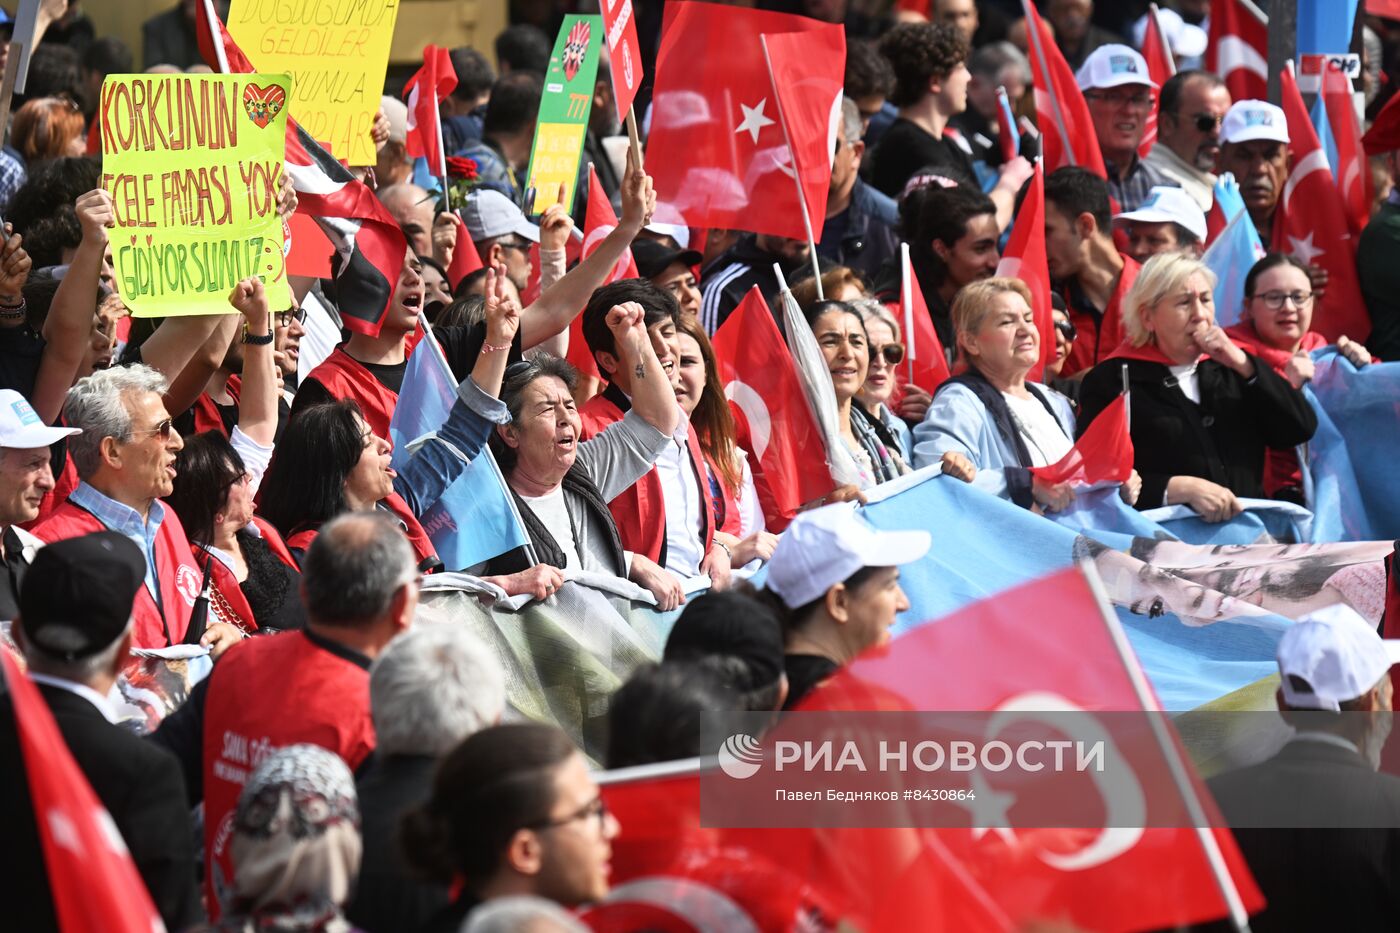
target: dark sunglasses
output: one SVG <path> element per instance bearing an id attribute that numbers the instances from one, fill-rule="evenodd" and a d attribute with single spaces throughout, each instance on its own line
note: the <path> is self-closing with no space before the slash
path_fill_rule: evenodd
<path id="1" fill-rule="evenodd" d="M 1073 324 L 1067 321 L 1055 321 L 1054 326 L 1060 335 L 1068 342 L 1073 342 L 1077 336 L 1077 332 Z"/>
<path id="2" fill-rule="evenodd" d="M 169 439 L 174 429 L 173 420 L 168 418 L 159 423 L 155 428 L 142 431 L 133 431 L 134 437 L 142 437 L 154 435 L 158 435 L 163 439 Z"/>
<path id="3" fill-rule="evenodd" d="M 905 358 L 905 347 L 900 343 L 888 343 L 879 348 L 871 347 L 870 357 L 873 362 L 878 356 L 883 358 L 887 365 L 896 366 Z"/>
<path id="4" fill-rule="evenodd" d="M 1223 120 L 1223 117 L 1219 117 L 1208 114 L 1197 114 L 1192 119 L 1197 130 L 1204 133 L 1214 132 L 1219 127 Z"/>

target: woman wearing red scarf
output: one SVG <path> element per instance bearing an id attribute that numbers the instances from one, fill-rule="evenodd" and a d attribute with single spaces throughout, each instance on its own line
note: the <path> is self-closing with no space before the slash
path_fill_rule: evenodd
<path id="1" fill-rule="evenodd" d="M 1168 504 L 1186 504 L 1208 521 L 1227 521 L 1241 510 L 1237 497 L 1262 497 L 1265 449 L 1289 449 L 1310 439 L 1317 426 L 1316 416 L 1302 395 L 1271 369 L 1232 342 L 1215 321 L 1212 299 L 1215 277 L 1202 262 L 1176 254 L 1160 254 L 1146 263 L 1121 305 L 1125 343 L 1086 375 L 1081 392 L 1080 434 L 1122 392 L 1124 368 L 1131 388 L 1131 429 L 1136 468 L 1143 478 L 1138 508 L 1149 509 Z"/>
<path id="2" fill-rule="evenodd" d="M 1226 330 L 1231 339 L 1248 353 L 1252 353 L 1298 389 L 1313 378 L 1314 366 L 1310 352 L 1328 346 L 1327 338 L 1310 329 L 1315 304 L 1310 279 L 1304 266 L 1287 254 L 1271 253 L 1253 265 L 1245 281 L 1244 308 L 1240 323 Z M 1297 454 L 1294 450 L 1272 450 L 1267 453 L 1264 484 L 1268 496 L 1302 503 L 1301 474 Z M 1373 361 L 1365 347 L 1343 335 L 1337 341 L 1337 350 L 1358 368 Z"/>

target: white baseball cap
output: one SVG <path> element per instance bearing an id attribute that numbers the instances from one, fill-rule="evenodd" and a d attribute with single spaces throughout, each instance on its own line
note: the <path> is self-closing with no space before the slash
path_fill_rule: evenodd
<path id="1" fill-rule="evenodd" d="M 477 188 L 469 193 L 461 210 L 461 217 L 472 239 L 478 241 L 502 236 L 513 233 L 534 242 L 539 242 L 539 228 L 527 219 L 519 207 L 504 194 L 491 188 Z"/>
<path id="2" fill-rule="evenodd" d="M 1186 23 L 1177 12 L 1169 8 L 1160 8 L 1157 12 L 1157 17 L 1169 47 L 1176 58 L 1196 58 L 1204 55 L 1208 44 L 1208 33 L 1201 27 Z M 1137 47 L 1142 48 L 1146 31 L 1148 13 L 1139 18 L 1133 25 L 1133 38 Z"/>
<path id="3" fill-rule="evenodd" d="M 53 427 L 46 426 L 28 401 L 16 390 L 0 390 L 0 448 L 31 449 L 46 447 L 65 437 L 81 433 L 81 429 Z"/>
<path id="4" fill-rule="evenodd" d="M 1121 213 L 1114 217 L 1114 223 L 1136 221 L 1151 223 L 1173 222 L 1185 228 L 1203 243 L 1207 237 L 1207 225 L 1204 213 L 1196 202 L 1184 189 L 1174 186 L 1155 186 L 1150 189 L 1148 198 L 1134 211 Z"/>
<path id="5" fill-rule="evenodd" d="M 900 566 L 921 559 L 931 547 L 931 535 L 926 531 L 878 531 L 857 516 L 855 503 L 839 503 L 799 514 L 780 537 L 767 569 L 766 587 L 778 595 L 789 608 L 801 607 L 822 597 L 835 585 L 846 580 L 862 568 Z"/>
<path id="6" fill-rule="evenodd" d="M 1283 697 L 1292 708 L 1339 711 L 1341 703 L 1359 698 L 1375 687 L 1393 664 L 1400 663 L 1400 641 L 1382 640 L 1374 628 L 1349 606 L 1338 604 L 1312 613 L 1302 618 L 1285 632 L 1279 643 L 1276 656 L 1281 675 Z M 1289 677 L 1301 678 L 1312 690 L 1296 688 Z"/>
<path id="7" fill-rule="evenodd" d="M 1138 85 L 1157 88 L 1149 74 L 1146 61 L 1140 53 L 1128 46 L 1120 44 L 1108 44 L 1095 49 L 1086 59 L 1076 74 L 1076 81 L 1081 90 L 1110 88 L 1125 85 Z"/>
<path id="8" fill-rule="evenodd" d="M 1290 143 L 1287 120 L 1282 108 L 1267 102 L 1258 100 L 1241 100 L 1233 104 L 1227 112 L 1222 122 L 1220 138 L 1222 143 L 1238 143 L 1256 140 L 1269 140 L 1286 144 Z"/>

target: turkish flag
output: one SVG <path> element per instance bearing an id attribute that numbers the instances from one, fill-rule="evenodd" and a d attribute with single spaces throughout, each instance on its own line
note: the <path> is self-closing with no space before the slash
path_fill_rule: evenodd
<path id="1" fill-rule="evenodd" d="M 1316 265 L 1328 271 L 1328 283 L 1320 302 L 1316 302 L 1311 327 L 1332 341 L 1343 335 L 1363 342 L 1372 328 L 1356 275 L 1355 248 L 1343 202 L 1290 67 L 1280 74 L 1282 106 L 1288 121 L 1292 167 L 1274 214 L 1273 248 L 1289 253 L 1306 265 Z"/>
<path id="2" fill-rule="evenodd" d="M 1105 610 L 1078 569 L 1071 568 L 979 601 L 904 634 L 890 645 L 868 651 L 809 694 L 798 710 L 890 709 L 998 712 L 1012 730 L 1046 722 L 1046 712 L 1073 713 L 1082 736 L 1124 737 L 1127 730 L 1091 713 L 1161 711 L 1111 609 Z M 1103 797 L 1105 829 L 939 829 L 937 836 L 1014 923 L 1050 917 L 1098 931 L 1140 930 L 1196 923 L 1225 916 L 1228 911 L 1207 859 L 1206 846 L 1217 849 L 1247 910 L 1258 910 L 1264 902 L 1228 830 L 1151 827 L 1151 814 L 1181 811 L 1181 799 L 1168 774 L 1168 755 L 1185 756 L 1174 736 L 1166 749 L 1153 740 L 1117 745 L 1139 785 L 1135 792 L 1118 784 Z M 1021 785 L 999 786 L 989 777 L 989 787 L 966 805 L 972 826 L 995 825 L 1004 815 L 1014 828 L 1020 791 L 1035 793 Z M 1194 777 L 1190 784 L 1198 796 L 1207 793 Z M 949 659 L 981 659 L 973 663 L 949 663 Z"/>
<path id="3" fill-rule="evenodd" d="M 1337 150 L 1338 160 L 1334 175 L 1343 200 L 1351 234 L 1358 238 L 1370 218 L 1371 178 L 1368 160 L 1361 142 L 1361 127 L 1357 119 L 1351 81 L 1334 61 L 1323 59 L 1322 95 L 1328 121 Z"/>
<path id="4" fill-rule="evenodd" d="M 1233 101 L 1249 99 L 1267 100 L 1268 60 L 1268 34 L 1267 17 L 1261 20 L 1254 10 L 1240 0 L 1214 0 L 1211 6 L 1208 43 L 1205 59 L 1206 69 L 1222 77 Z"/>
<path id="5" fill-rule="evenodd" d="M 1149 77 L 1160 89 L 1170 77 L 1176 73 L 1174 58 L 1161 28 L 1155 4 L 1149 9 L 1141 50 L 1147 65 Z M 1157 108 L 1153 107 L 1149 113 L 1145 125 L 1144 134 L 1138 148 L 1139 156 L 1145 158 L 1157 139 Z"/>
<path id="6" fill-rule="evenodd" d="M 1040 380 L 1046 364 L 1053 358 L 1055 350 L 1054 328 L 1050 301 L 1051 291 L 1045 247 L 1044 163 L 1037 161 L 1030 187 L 1014 220 L 1007 246 L 997 268 L 997 275 L 1018 278 L 1027 286 L 1032 296 L 1032 307 L 1040 340 L 1041 363 L 1029 374 L 1032 379 Z"/>
<path id="7" fill-rule="evenodd" d="M 1096 416 L 1073 447 L 1056 463 L 1041 467 L 1031 467 L 1030 472 L 1049 484 L 1068 483 L 1077 486 L 1091 486 L 1101 483 L 1122 483 L 1128 480 L 1133 470 L 1134 450 L 1129 431 L 1128 412 L 1128 395 L 1124 393 Z"/>
<path id="8" fill-rule="evenodd" d="M 765 34 L 760 38 L 768 58 L 772 90 L 779 104 L 779 112 L 809 219 L 814 219 L 811 234 L 820 242 L 821 220 L 825 214 L 836 140 L 841 117 L 845 52 L 844 32 L 828 30 L 813 35 L 798 33 Z"/>
<path id="9" fill-rule="evenodd" d="M 1027 24 L 1038 128 L 1042 136 L 1042 151 L 1046 173 L 1068 165 L 1078 165 L 1106 179 L 1107 175 L 1088 106 L 1071 70 L 1031 0 L 1021 0 Z"/>
<path id="10" fill-rule="evenodd" d="M 661 215 L 690 226 L 742 230 L 805 241 L 806 237 L 791 158 L 760 38 L 765 34 L 777 55 L 774 61 L 775 77 L 781 67 L 788 129 L 799 152 L 797 172 L 810 196 L 818 165 L 825 167 L 826 177 L 821 182 L 821 210 L 811 213 L 815 232 L 819 232 L 834 141 L 834 122 L 839 115 L 845 55 L 843 27 L 792 15 L 692 1 L 669 5 L 657 59 L 652 123 L 647 146 L 647 166 L 652 174 Z M 800 57 L 795 62 L 781 34 L 799 34 Z M 818 144 L 825 149 L 821 157 L 814 156 Z"/>
<path id="11" fill-rule="evenodd" d="M 605 0 L 600 5 L 605 31 L 616 110 L 619 120 L 625 119 L 635 97 L 643 77 L 643 71 L 632 0 Z"/>
<path id="12" fill-rule="evenodd" d="M 457 231 L 456 240 L 451 261 L 447 270 L 449 288 L 455 291 L 458 284 L 467 276 L 483 267 L 483 263 L 468 230 L 460 216 L 454 211 L 449 214 Z"/>
<path id="13" fill-rule="evenodd" d="M 440 118 L 439 103 L 451 94 L 457 85 L 457 80 L 448 49 L 429 44 L 423 50 L 423 66 L 411 77 L 406 85 L 408 116 L 406 146 L 409 156 L 425 158 L 430 170 L 442 178 L 446 177 L 445 157 Z"/>
<path id="14" fill-rule="evenodd" d="M 802 504 L 830 493 L 835 486 L 824 460 L 822 436 L 798 378 L 793 361 L 769 307 L 756 285 L 714 335 L 712 342 L 721 381 L 735 411 L 740 446 L 749 453 L 756 489 L 770 530 L 784 528 Z"/>
<path id="15" fill-rule="evenodd" d="M 598 181 L 594 167 L 590 162 L 587 206 L 581 256 L 586 259 L 617 226 L 618 220 L 604 190 Z M 601 378 L 592 354 L 587 345 L 582 328 L 582 313 L 575 316 L 570 326 L 567 360 L 585 375 Z M 608 275 L 604 284 L 640 276 L 629 246 Z"/>
<path id="16" fill-rule="evenodd" d="M 147 933 L 166 930 L 119 832 L 73 758 L 44 699 L 32 682 L 21 673 L 8 652 L 0 647 L 0 685 L 8 685 L 19 747 L 59 928 L 70 933 L 106 933 L 112 931 Z"/>
<path id="17" fill-rule="evenodd" d="M 907 245 L 901 243 L 902 267 L 903 308 L 906 350 L 912 383 L 932 394 L 951 376 L 944 348 L 939 340 L 917 278 L 912 269 Z"/>

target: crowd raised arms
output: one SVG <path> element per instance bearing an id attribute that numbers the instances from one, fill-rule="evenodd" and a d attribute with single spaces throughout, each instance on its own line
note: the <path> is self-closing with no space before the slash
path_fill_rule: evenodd
<path id="1" fill-rule="evenodd" d="M 1071 929 L 1184 927 L 1247 901 L 1259 929 L 1391 929 L 1399 784 L 1378 772 L 1390 714 L 1391 617 L 1399 611 L 1388 478 L 1364 476 L 1354 430 L 1400 402 L 1400 353 L 1400 115 L 1399 24 L 1363 7 L 1359 62 L 1306 32 L 1339 12 L 1301 0 L 1298 67 L 1280 70 L 1249 0 L 1170 0 L 1148 12 L 1087 0 L 901 0 L 880 11 L 843 4 L 754 5 L 607 3 L 594 15 L 560 2 L 516 8 L 491 49 L 429 45 L 402 61 L 419 13 L 398 0 L 179 0 L 121 36 L 99 34 L 116 17 L 75 0 L 0 3 L 0 59 L 23 54 L 24 85 L 0 110 L 0 542 L 0 799 L 7 921 L 24 930 L 72 929 L 87 897 L 116 914 L 91 929 L 444 931 L 650 929 L 652 910 L 727 929 L 916 929 L 950 924 L 869 877 L 870 916 L 852 907 L 850 879 L 883 873 L 922 891 L 948 858 L 1005 927 L 1068 916 Z M 1050 674 L 1083 709 L 1144 708 L 1244 671 L 1230 702 L 1281 713 L 1298 735 L 1235 774 L 1196 769 L 1237 832 L 1217 829 L 1211 907 L 1093 906 L 1064 877 L 1075 856 L 1038 849 L 1037 874 L 900 829 L 849 872 L 870 830 L 841 829 L 818 857 L 794 834 L 791 858 L 697 822 L 688 808 L 713 715 L 756 713 L 717 758 L 725 774 L 800 711 L 990 708 L 1050 698 Z M 1021 683 L 941 620 L 960 654 L 907 654 L 926 622 L 1063 559 L 1093 564 L 1097 603 L 1137 692 L 1117 695 L 1065 592 L 1036 606 L 1035 627 L 1085 652 L 1072 675 L 1028 627 L 999 647 Z M 60 850 L 95 838 L 90 790 L 126 844 L 65 869 Z M 1138 870 L 1086 883 L 1100 891 L 1155 885 Z M 1285 841 L 1266 838 L 1294 807 L 1313 822 Z M 1400 454 L 1394 432 L 1370 430 L 1378 459 Z M 1278 99 L 1242 56 L 1278 77 Z M 1348 508 L 1377 512 L 1365 536 Z"/>

